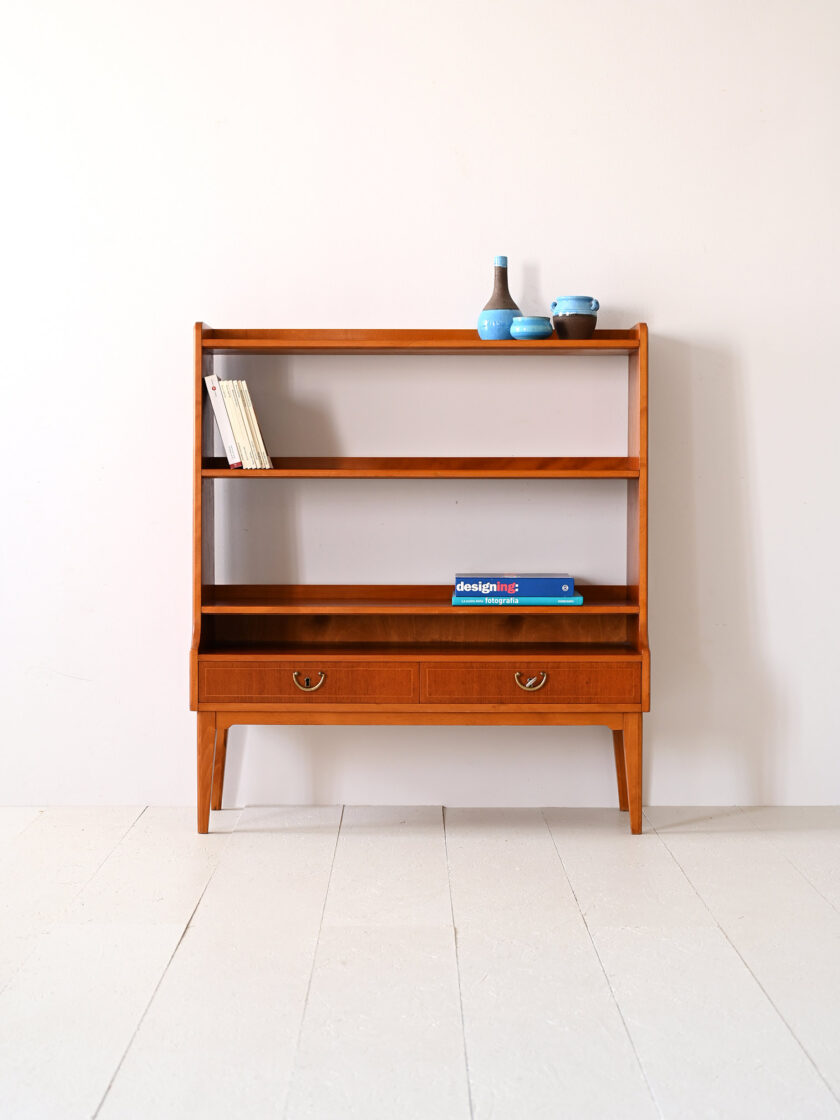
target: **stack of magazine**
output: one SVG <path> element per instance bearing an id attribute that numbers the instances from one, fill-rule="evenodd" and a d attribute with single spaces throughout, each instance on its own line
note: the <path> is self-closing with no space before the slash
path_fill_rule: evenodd
<path id="1" fill-rule="evenodd" d="M 204 378 L 225 452 L 230 468 L 259 469 L 272 469 L 272 463 L 267 453 L 245 380 L 221 380 L 213 374 Z"/>
<path id="2" fill-rule="evenodd" d="M 458 606 L 480 606 L 582 605 L 583 595 L 575 592 L 574 579 L 567 574 L 497 573 L 468 573 L 456 575 L 451 604 Z"/>

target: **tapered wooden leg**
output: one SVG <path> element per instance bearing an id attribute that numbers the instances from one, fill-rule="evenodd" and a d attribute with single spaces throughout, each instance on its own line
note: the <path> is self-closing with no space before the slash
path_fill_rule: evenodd
<path id="1" fill-rule="evenodd" d="M 220 810 L 222 805 L 228 729 L 216 729 L 215 750 L 212 780 L 212 786 L 211 809 Z"/>
<path id="2" fill-rule="evenodd" d="M 627 776 L 625 764 L 623 734 L 622 730 L 613 730 L 613 736 L 615 763 L 619 805 L 620 811 L 627 811 L 629 807 L 628 796 Z"/>
<path id="3" fill-rule="evenodd" d="M 638 835 L 642 830 L 642 713 L 627 713 L 624 717 L 624 753 L 627 782 L 631 832 Z"/>
<path id="4" fill-rule="evenodd" d="M 197 829 L 199 833 L 207 833 L 209 829 L 209 818 L 214 749 L 216 732 L 216 712 L 199 711 L 197 723 Z"/>

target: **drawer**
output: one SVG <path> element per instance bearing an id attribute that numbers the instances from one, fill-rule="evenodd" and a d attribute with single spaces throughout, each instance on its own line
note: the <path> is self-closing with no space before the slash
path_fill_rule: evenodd
<path id="1" fill-rule="evenodd" d="M 418 700 L 418 663 L 372 662 L 340 662 L 302 660 L 285 662 L 249 661 L 199 663 L 199 702 L 227 704 L 317 704 L 412 703 Z M 306 690 L 307 680 L 311 691 Z"/>
<path id="2" fill-rule="evenodd" d="M 421 663 L 421 701 L 428 703 L 481 705 L 486 704 L 580 705 L 641 704 L 641 666 L 639 662 L 621 661 L 568 661 L 556 662 L 524 661 L 517 662 Z M 522 685 L 532 682 L 531 690 L 517 685 L 517 674 Z"/>

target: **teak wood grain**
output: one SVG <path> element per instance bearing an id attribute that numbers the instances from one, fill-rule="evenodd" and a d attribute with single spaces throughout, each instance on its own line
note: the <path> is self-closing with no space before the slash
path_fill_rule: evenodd
<path id="1" fill-rule="evenodd" d="M 207 352 L 281 354 L 287 353 L 350 354 L 455 354 L 464 353 L 499 354 L 630 354 L 640 346 L 638 327 L 628 330 L 596 330 L 594 337 L 586 340 L 560 340 L 555 337 L 537 341 L 481 341 L 473 330 L 422 330 L 288 329 L 214 330 L 204 327 L 202 333 L 202 345 Z"/>
<path id="2" fill-rule="evenodd" d="M 331 644 L 315 641 L 272 646 L 251 643 L 238 647 L 226 646 L 201 653 L 201 665 L 217 662 L 253 661 L 258 656 L 260 665 L 275 662 L 293 663 L 314 658 L 353 662 L 380 661 L 386 658 L 391 662 L 399 661 L 446 662 L 480 659 L 483 665 L 498 661 L 530 661 L 539 660 L 643 663 L 642 653 L 629 644 L 507 642 L 435 642 L 421 643 L 412 641 L 402 644 L 389 642 L 373 643 L 352 642 Z"/>
<path id="3" fill-rule="evenodd" d="M 367 703 L 376 704 L 409 702 L 418 700 L 418 664 L 409 662 L 339 662 L 310 656 L 286 662 L 241 661 L 201 662 L 199 698 L 203 704 L 247 704 L 268 702 L 301 705 L 306 704 Z M 311 681 L 312 691 L 306 691 L 295 683 L 295 673 L 299 682 Z"/>
<path id="4" fill-rule="evenodd" d="M 199 711 L 197 718 L 197 824 L 199 833 L 207 833 L 209 826 L 209 816 L 211 804 L 211 793 L 216 737 L 216 714 L 212 711 Z"/>
<path id="5" fill-rule="evenodd" d="M 624 758 L 628 791 L 628 798 L 631 832 L 638 835 L 642 829 L 642 713 L 626 713 L 624 717 L 623 733 L 624 747 Z"/>
<path id="6" fill-rule="evenodd" d="M 396 660 L 389 662 L 337 661 L 308 655 L 275 660 L 201 661 L 199 683 L 199 702 L 202 707 L 248 706 L 269 704 L 325 707 L 348 704 L 363 707 L 417 703 L 433 705 L 516 707 L 598 706 L 612 709 L 639 706 L 641 697 L 641 662 L 628 660 L 557 661 L 546 658 L 521 658 L 515 661 L 419 662 Z M 516 682 L 517 673 L 521 680 L 545 678 L 539 690 L 529 691 Z M 294 677 L 316 687 L 304 692 Z"/>
<path id="7" fill-rule="evenodd" d="M 641 672 L 639 663 L 586 661 L 520 660 L 503 663 L 441 663 L 421 665 L 421 698 L 423 702 L 455 704 L 490 703 L 548 705 L 566 704 L 635 705 L 641 701 Z M 534 677 L 545 682 L 538 690 L 530 692 L 522 688 L 516 681 L 517 672 L 522 680 Z"/>
<path id="8" fill-rule="evenodd" d="M 614 731 L 623 729 L 625 713 L 610 711 L 518 711 L 509 706 L 501 706 L 495 710 L 484 709 L 429 711 L 424 707 L 417 705 L 410 710 L 354 710 L 345 708 L 328 710 L 311 707 L 307 709 L 269 708 L 262 710 L 230 708 L 218 711 L 215 715 L 218 729 L 240 725 L 386 725 L 419 726 L 459 725 L 468 726 L 604 726 Z"/>
<path id="9" fill-rule="evenodd" d="M 253 646 L 263 650 L 334 645 L 365 650 L 378 645 L 396 648 L 414 645 L 425 647 L 451 645 L 462 659 L 467 646 L 481 646 L 483 656 L 490 645 L 502 649 L 530 644 L 558 647 L 556 653 L 574 652 L 572 647 L 585 646 L 589 651 L 614 649 L 622 653 L 629 644 L 639 657 L 633 614 L 588 612 L 584 614 L 530 611 L 516 614 L 516 609 L 506 608 L 495 613 L 488 608 L 474 611 L 399 613 L 320 612 L 207 614 L 202 622 L 202 654 Z"/>
<path id="10" fill-rule="evenodd" d="M 638 478 L 640 461 L 634 457 L 461 457 L 272 457 L 272 469 L 230 469 L 226 459 L 205 456 L 201 475 L 206 478 L 426 478 L 579 478 L 584 479 L 607 478 Z"/>
<path id="11" fill-rule="evenodd" d="M 197 741 L 198 831 L 208 831 L 210 810 L 221 807 L 229 727 L 239 724 L 351 724 L 518 726 L 603 725 L 612 731 L 619 808 L 629 811 L 632 833 L 642 831 L 642 714 L 650 706 L 650 654 L 648 644 L 648 335 L 644 323 L 627 330 L 601 330 L 583 341 L 487 342 L 466 330 L 214 330 L 200 323 L 195 326 L 194 412 L 193 633 L 190 655 L 190 705 L 198 712 Z M 618 587 L 584 586 L 581 607 L 453 607 L 450 587 L 332 585 L 216 585 L 214 549 L 214 484 L 232 478 L 467 478 L 624 479 L 627 501 L 626 583 Z M 504 354 L 552 356 L 623 355 L 627 361 L 628 423 L 626 455 L 608 457 L 274 457 L 270 471 L 235 471 L 213 454 L 213 416 L 203 387 L 215 354 L 416 354 L 433 361 L 435 355 Z M 544 687 L 528 693 L 515 684 L 516 671 L 528 679 L 547 673 Z M 293 683 L 296 670 L 301 681 L 325 679 L 318 689 L 303 692 Z"/>
<path id="12" fill-rule="evenodd" d="M 381 614 L 389 616 L 400 614 L 442 614 L 450 617 L 462 614 L 473 616 L 483 613 L 498 614 L 637 614 L 640 606 L 633 598 L 636 588 L 591 585 L 580 587 L 585 602 L 577 606 L 456 606 L 452 604 L 452 586 L 431 585 L 216 585 L 202 588 L 202 612 L 206 614 L 353 614 Z"/>

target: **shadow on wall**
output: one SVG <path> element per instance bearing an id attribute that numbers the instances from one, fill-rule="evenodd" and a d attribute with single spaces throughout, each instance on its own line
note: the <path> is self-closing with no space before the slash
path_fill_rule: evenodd
<path id="1" fill-rule="evenodd" d="M 736 356 L 727 351 L 652 335 L 650 358 L 650 637 L 652 653 L 652 711 L 646 722 L 648 800 L 690 804 L 718 800 L 720 788 L 731 788 L 736 799 L 760 804 L 775 800 L 782 792 L 776 761 L 788 721 L 780 683 L 770 679 L 762 658 L 761 592 L 755 530 L 754 488 L 749 477 L 749 437 L 743 380 Z"/>
<path id="2" fill-rule="evenodd" d="M 227 487 L 236 487 L 236 501 L 228 502 L 220 491 L 217 506 L 216 552 L 218 581 L 224 583 L 278 582 L 278 571 L 286 583 L 300 582 L 301 558 L 298 554 L 299 488 L 293 484 L 254 479 L 228 482 Z M 342 455 L 334 423 L 325 407 L 292 389 L 288 362 L 279 357 L 227 357 L 221 377 L 246 379 L 269 455 L 279 447 L 292 456 L 309 454 L 306 441 L 322 455 Z M 252 541 L 249 536 L 253 526 L 258 526 L 258 540 Z M 270 517 L 265 516 L 268 497 L 270 501 Z"/>
<path id="3" fill-rule="evenodd" d="M 650 631 L 652 654 L 652 710 L 645 722 L 645 803 L 709 804 L 731 789 L 731 801 L 769 803 L 783 794 L 777 761 L 788 722 L 782 682 L 771 680 L 762 658 L 762 620 L 758 604 L 767 601 L 760 585 L 753 504 L 744 387 L 736 355 L 727 351 L 652 334 L 650 362 Z M 257 557 L 242 533 L 259 522 L 265 482 L 235 483 L 248 489 L 234 506 L 241 511 L 241 531 L 219 533 L 220 580 L 272 582 L 279 567 L 290 582 L 301 577 L 295 530 L 299 519 L 297 487 L 273 491 L 270 536 L 261 531 Z M 224 375 L 247 377 L 258 414 L 267 418 L 266 445 L 306 453 L 296 445 L 302 432 L 324 454 L 342 454 L 341 441 L 326 410 L 294 391 L 280 357 L 268 369 L 265 358 L 232 361 Z M 271 737 L 291 747 L 296 759 L 275 760 L 271 768 L 283 787 L 281 772 L 296 771 L 318 803 L 334 795 L 336 761 L 332 751 L 312 749 L 323 740 L 321 729 L 289 728 L 276 730 Z M 598 743 L 599 789 L 613 791 L 608 734 L 602 729 L 574 733 L 574 754 Z M 232 794 L 239 788 L 246 740 L 263 741 L 267 729 L 235 728 L 226 784 Z M 428 748 L 433 730 L 404 729 L 403 737 L 418 754 Z M 488 728 L 482 739 L 489 756 L 512 732 Z M 542 778 L 583 761 L 583 756 L 565 759 L 562 749 Z M 268 407 L 268 391 L 286 400 L 288 408 Z M 504 754 L 499 754 L 496 773 L 504 781 Z M 529 761 L 541 768 L 536 754 Z"/>
<path id="4" fill-rule="evenodd" d="M 224 583 L 278 582 L 278 572 L 285 583 L 301 582 L 302 559 L 298 547 L 300 508 L 300 487 L 287 483 L 256 479 L 232 481 L 223 485 L 236 488 L 235 501 L 227 501 L 222 489 L 217 490 L 216 525 L 217 582 Z M 342 455 L 339 436 L 327 408 L 294 389 L 289 360 L 279 356 L 239 356 L 226 358 L 216 371 L 222 377 L 246 380 L 268 453 L 274 455 L 279 447 L 292 456 L 311 454 L 314 447 L 319 455 Z M 224 788 L 238 791 L 249 740 L 260 734 L 254 726 L 237 726 L 231 730 Z M 280 727 L 270 731 L 279 743 L 292 732 L 309 729 Z M 270 487 L 270 516 L 266 517 L 266 487 Z M 250 538 L 250 526 L 258 526 L 258 541 Z M 231 803 L 229 791 L 225 803 Z"/>

